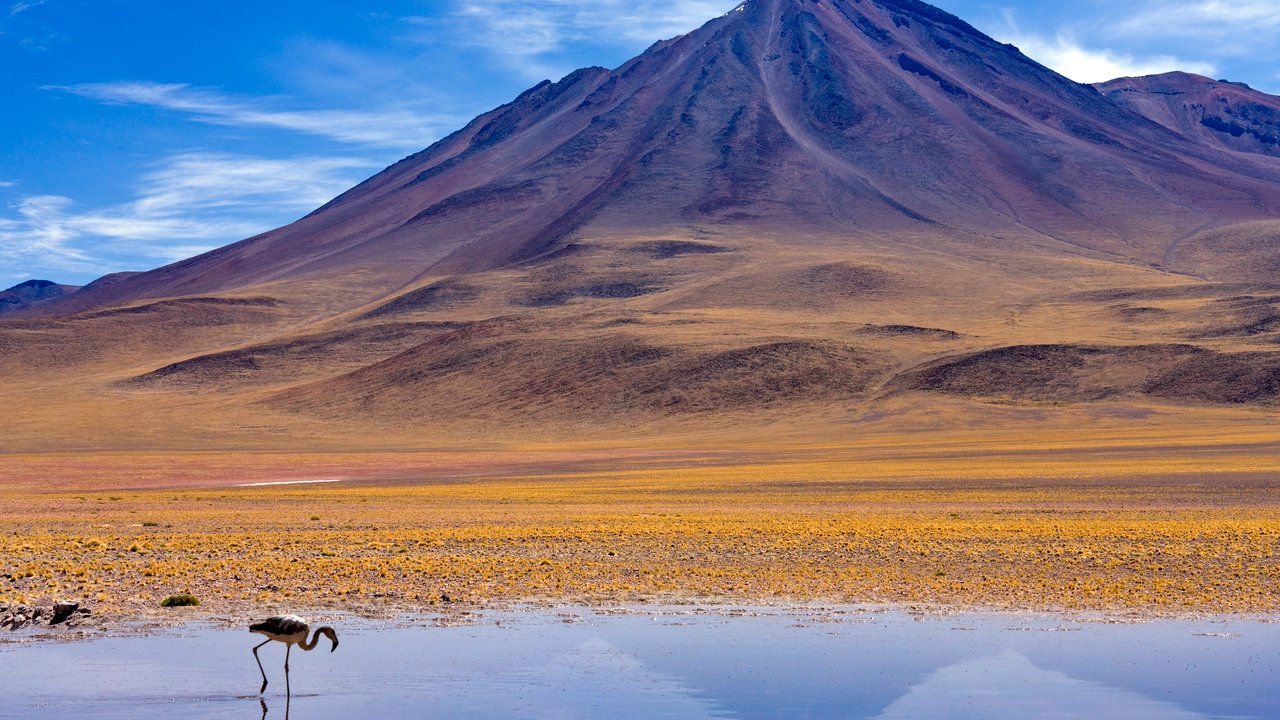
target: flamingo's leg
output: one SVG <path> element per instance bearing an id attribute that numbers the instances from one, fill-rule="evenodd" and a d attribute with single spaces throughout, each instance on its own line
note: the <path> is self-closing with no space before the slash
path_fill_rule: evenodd
<path id="1" fill-rule="evenodd" d="M 260 658 L 258 655 L 258 649 L 269 642 L 271 641 L 268 639 L 253 648 L 253 653 L 260 669 L 263 681 L 260 690 L 260 694 L 264 693 L 268 683 L 267 677 L 261 663 Z"/>
<path id="2" fill-rule="evenodd" d="M 288 644 L 286 652 L 286 657 L 284 667 L 286 679 L 286 691 L 287 697 L 291 697 L 291 691 L 289 683 L 289 655 L 292 648 L 292 644 Z"/>

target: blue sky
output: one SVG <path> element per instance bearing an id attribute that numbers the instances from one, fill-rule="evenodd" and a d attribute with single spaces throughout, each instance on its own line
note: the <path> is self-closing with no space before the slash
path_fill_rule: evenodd
<path id="1" fill-rule="evenodd" d="M 177 2 L 170 0 L 0 0 L 0 289 L 34 276 L 77 284 L 117 270 L 148 269 L 291 222 L 385 166 L 423 147 L 544 78 L 556 78 L 587 64 L 615 67 L 658 39 L 685 32 L 737 5 L 737 0 L 403 0 L 317 3 L 312 0 Z M 1182 69 L 1249 83 L 1258 89 L 1280 94 L 1280 3 L 1275 0 L 1024 0 L 939 0 L 935 3 L 1074 79 L 1088 81 Z"/>

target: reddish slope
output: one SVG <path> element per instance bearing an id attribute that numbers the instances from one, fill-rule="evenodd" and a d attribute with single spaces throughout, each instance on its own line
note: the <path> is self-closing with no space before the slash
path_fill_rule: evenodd
<path id="1" fill-rule="evenodd" d="M 1159 75 L 1119 79 L 1097 85 L 1098 89 L 1119 104 L 1186 136 L 1234 150 L 1280 157 L 1280 98 L 1257 91 L 1243 85 L 1180 72 Z"/>
<path id="2" fill-rule="evenodd" d="M 912 0 L 752 0 L 690 34 L 660 44 L 614 71 L 591 68 L 534 88 L 428 149 L 390 168 L 291 226 L 61 302 L 60 311 L 143 297 L 217 292 L 275 280 L 322 279 L 322 286 L 348 294 L 351 307 L 429 276 L 494 268 L 552 251 L 575 235 L 612 230 L 632 232 L 713 227 L 785 232 L 794 243 L 818 236 L 864 237 L 931 236 L 940 244 L 954 241 L 1019 248 L 1027 240 L 1156 264 L 1187 228 L 1203 228 L 1280 215 L 1280 162 L 1268 157 L 1232 155 L 1172 131 L 1110 100 L 1089 86 L 1073 83 L 935 8 Z"/>

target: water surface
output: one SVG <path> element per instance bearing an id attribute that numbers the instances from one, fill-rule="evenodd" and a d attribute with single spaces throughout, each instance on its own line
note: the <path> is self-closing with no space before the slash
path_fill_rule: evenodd
<path id="1" fill-rule="evenodd" d="M 1074 622 L 1038 615 L 982 614 L 923 616 L 903 612 L 838 608 L 709 610 L 672 608 L 615 611 L 559 610 L 484 612 L 469 626 L 436 627 L 432 617 L 405 623 L 339 622 L 339 650 L 291 654 L 292 699 L 285 697 L 282 646 L 273 642 L 260 650 L 271 684 L 259 700 L 260 675 L 250 650 L 259 637 L 242 630 L 197 625 L 144 637 L 107 638 L 83 642 L 0 645 L 0 668 L 7 691 L 0 718 L 238 718 L 308 720 L 374 717 L 464 717 L 470 720 L 638 718 L 847 719 L 1048 719 L 1197 720 L 1209 718 L 1280 718 L 1280 624 L 1255 620 L 1155 621 L 1138 624 Z"/>

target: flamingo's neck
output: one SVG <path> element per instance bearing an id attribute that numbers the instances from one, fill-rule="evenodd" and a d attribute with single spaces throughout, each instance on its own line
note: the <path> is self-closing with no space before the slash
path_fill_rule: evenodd
<path id="1" fill-rule="evenodd" d="M 336 647 L 336 637 L 332 628 L 326 627 L 322 627 L 316 629 L 312 634 L 309 640 L 304 639 L 298 646 L 305 651 L 310 651 L 314 649 L 318 643 L 321 635 L 325 635 L 331 639 Z"/>
<path id="2" fill-rule="evenodd" d="M 309 641 L 304 640 L 298 644 L 300 648 L 305 651 L 310 651 L 314 649 L 318 643 L 320 635 L 319 628 L 313 632 Z"/>

